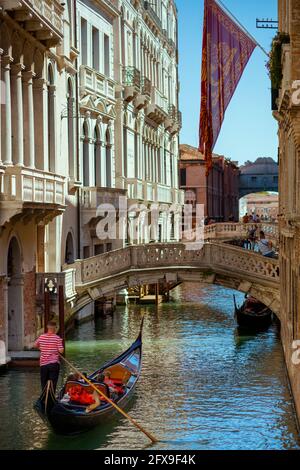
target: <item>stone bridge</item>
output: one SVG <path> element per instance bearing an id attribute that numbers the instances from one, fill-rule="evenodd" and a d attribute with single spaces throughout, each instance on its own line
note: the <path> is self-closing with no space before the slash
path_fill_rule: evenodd
<path id="1" fill-rule="evenodd" d="M 193 245 L 186 243 L 176 243 L 135 245 L 82 260 L 78 260 L 64 271 L 58 274 L 44 273 L 37 274 L 37 284 L 38 294 L 42 299 L 44 286 L 51 284 L 54 293 L 56 285 L 63 284 L 65 293 L 66 315 L 67 319 L 93 301 L 112 297 L 114 293 L 126 288 L 159 283 L 201 282 L 215 284 L 250 294 L 271 308 L 280 317 L 279 279 L 279 261 L 263 257 L 259 254 L 221 242 L 219 239 L 233 239 L 233 232 L 239 238 L 244 235 L 245 228 L 240 224 L 217 224 L 206 229 L 206 241 L 201 249 L 191 249 Z M 276 228 L 269 228 L 269 236 L 276 238 Z"/>

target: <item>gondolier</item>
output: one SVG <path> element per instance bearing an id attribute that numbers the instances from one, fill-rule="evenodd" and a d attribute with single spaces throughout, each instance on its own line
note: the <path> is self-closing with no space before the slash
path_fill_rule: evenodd
<path id="1" fill-rule="evenodd" d="M 43 334 L 36 340 L 35 345 L 41 352 L 40 357 L 40 365 L 41 387 L 43 391 L 48 381 L 52 381 L 53 387 L 54 392 L 55 392 L 58 379 L 59 375 L 60 365 L 60 354 L 64 353 L 63 341 L 56 333 L 56 323 L 53 321 L 49 321 L 47 325 L 47 333 Z"/>

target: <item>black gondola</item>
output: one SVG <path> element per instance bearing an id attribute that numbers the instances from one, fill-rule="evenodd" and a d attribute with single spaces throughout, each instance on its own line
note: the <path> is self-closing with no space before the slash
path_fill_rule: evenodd
<path id="1" fill-rule="evenodd" d="M 64 401 L 65 394 L 73 385 L 83 387 L 85 391 L 91 393 L 91 386 L 80 381 L 67 381 L 56 397 L 48 390 L 44 390 L 34 406 L 35 409 L 38 413 L 57 434 L 77 434 L 88 430 L 106 422 L 118 411 L 112 405 L 103 399 L 99 407 L 89 413 L 85 412 L 88 406 Z M 142 324 L 140 333 L 136 341 L 123 353 L 88 376 L 88 379 L 101 390 L 119 406 L 124 408 L 133 394 L 134 389 L 140 375 L 142 362 Z M 111 380 L 115 380 L 121 390 L 115 397 L 109 397 L 109 391 L 106 384 L 98 382 L 97 379 L 103 372 L 108 370 L 111 372 Z"/>
<path id="2" fill-rule="evenodd" d="M 239 309 L 237 306 L 235 295 L 234 297 L 235 315 L 237 322 L 240 327 L 259 329 L 265 329 L 269 327 L 272 321 L 272 311 L 262 303 L 257 302 L 257 308 L 254 310 L 250 310 L 247 306 L 247 299 L 244 303 Z"/>

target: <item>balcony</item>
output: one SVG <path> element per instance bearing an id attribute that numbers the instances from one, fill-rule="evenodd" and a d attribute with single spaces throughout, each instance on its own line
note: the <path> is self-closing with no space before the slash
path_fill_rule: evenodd
<path id="1" fill-rule="evenodd" d="M 0 175 L 0 226 L 3 226 L 13 218 L 24 218 L 29 221 L 31 217 L 42 220 L 46 218 L 50 220 L 64 211 L 65 207 L 65 179 L 64 177 L 34 169 L 13 166 L 6 168 L 5 172 Z"/>
<path id="2" fill-rule="evenodd" d="M 19 24 L 24 29 L 42 43 L 48 48 L 56 46 L 62 41 L 63 35 L 63 18 L 64 8 L 59 0 L 0 0 L 0 7 Z"/>
<path id="3" fill-rule="evenodd" d="M 172 188 L 169 186 L 159 183 L 145 181 L 136 178 L 132 178 L 127 180 L 127 192 L 129 204 L 132 204 L 144 201 L 145 202 L 151 202 L 169 204 L 174 204 L 184 205 L 184 191 Z"/>
<path id="4" fill-rule="evenodd" d="M 123 189 L 113 188 L 87 187 L 83 187 L 80 191 L 80 204 L 82 219 L 82 225 L 88 225 L 93 233 L 90 234 L 93 236 L 96 226 L 98 222 L 101 218 L 101 216 L 97 214 L 97 209 L 102 205 L 108 204 L 114 207 L 117 212 L 126 204 L 127 191 Z"/>
<path id="5" fill-rule="evenodd" d="M 127 193 L 129 201 L 130 204 L 135 202 L 138 201 L 143 201 L 144 197 L 144 183 L 142 180 L 135 178 L 130 178 L 132 179 L 127 179 Z"/>
<path id="6" fill-rule="evenodd" d="M 82 97 L 87 94 L 94 93 L 101 97 L 110 98 L 111 100 L 115 100 L 115 82 L 111 79 L 97 71 L 87 66 L 80 66 L 80 93 Z"/>
<path id="7" fill-rule="evenodd" d="M 146 18 L 152 23 L 160 30 L 162 30 L 162 23 L 160 19 L 154 10 L 151 5 L 151 2 L 147 1 L 144 1 L 144 9 L 146 14 Z"/>
<path id="8" fill-rule="evenodd" d="M 146 111 L 147 116 L 159 125 L 165 121 L 168 116 L 168 100 L 157 88 L 153 86 L 151 93 L 151 103 L 147 106 Z"/>
<path id="9" fill-rule="evenodd" d="M 169 108 L 169 113 L 165 121 L 165 128 L 172 134 L 178 133 L 182 126 L 182 116 L 181 112 L 177 110 L 176 106 L 172 105 Z"/>
<path id="10" fill-rule="evenodd" d="M 134 102 L 135 108 L 139 110 L 147 106 L 149 103 L 151 96 L 151 91 L 152 87 L 151 82 L 149 79 L 143 76 L 141 80 L 141 89 L 140 93 L 136 95 Z"/>
<path id="11" fill-rule="evenodd" d="M 132 66 L 128 66 L 123 68 L 123 76 L 124 96 L 124 100 L 129 103 L 130 102 L 140 93 L 141 89 L 141 74 L 139 70 Z"/>

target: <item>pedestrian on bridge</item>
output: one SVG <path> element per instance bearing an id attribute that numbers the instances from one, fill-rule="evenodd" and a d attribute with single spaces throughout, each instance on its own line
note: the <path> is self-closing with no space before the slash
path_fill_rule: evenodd
<path id="1" fill-rule="evenodd" d="M 263 231 L 260 231 L 260 237 L 258 243 L 258 247 L 259 251 L 264 257 L 275 258 L 276 258 L 276 254 L 273 248 L 272 242 L 269 240 L 267 240 Z"/>

